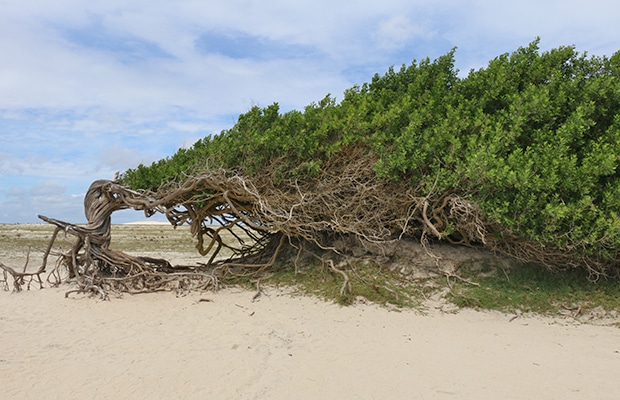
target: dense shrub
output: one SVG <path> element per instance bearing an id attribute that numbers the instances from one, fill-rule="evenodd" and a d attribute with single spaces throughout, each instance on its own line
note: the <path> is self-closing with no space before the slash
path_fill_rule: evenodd
<path id="1" fill-rule="evenodd" d="M 486 68 L 471 71 L 461 79 L 454 65 L 454 50 L 434 61 L 428 59 L 374 76 L 370 82 L 348 89 L 339 103 L 330 95 L 300 111 L 281 113 L 277 103 L 264 108 L 254 107 L 241 116 L 231 129 L 198 141 L 189 149 L 181 149 L 172 156 L 148 166 L 141 165 L 124 173 L 122 181 L 135 189 L 155 189 L 170 182 L 182 182 L 187 176 L 209 168 L 222 167 L 251 177 L 269 174 L 275 185 L 292 180 L 315 179 L 329 159 L 354 146 L 364 148 L 367 155 L 376 157 L 375 172 L 382 179 L 401 183 L 403 188 L 417 187 L 423 192 L 454 193 L 480 206 L 498 238 L 515 238 L 566 254 L 585 263 L 599 259 L 612 266 L 618 266 L 620 243 L 620 89 L 620 51 L 610 57 L 590 57 L 567 46 L 540 53 L 537 40 L 525 47 L 493 59 Z M 396 197 L 400 193 L 385 193 Z"/>

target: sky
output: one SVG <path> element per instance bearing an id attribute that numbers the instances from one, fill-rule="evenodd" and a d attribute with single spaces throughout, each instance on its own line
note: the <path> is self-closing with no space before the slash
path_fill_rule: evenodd
<path id="1" fill-rule="evenodd" d="M 616 0 L 522 0 L 518 1 L 394 0 L 315 0 L 311 1 L 189 0 L 162 1 L 110 0 L 95 2 L 80 0 L 0 0 L 0 223 L 36 223 L 38 214 L 75 223 L 84 223 L 83 198 L 92 180 L 113 178 L 114 173 L 162 159 L 208 135 L 215 135 L 233 126 L 239 115 L 256 105 L 264 107 L 278 101 L 282 111 L 300 109 L 330 94 L 340 100 L 345 89 L 368 82 L 375 73 L 384 74 L 390 66 L 410 65 L 414 60 L 435 59 L 456 47 L 456 65 L 463 77 L 472 69 L 484 68 L 491 59 L 529 44 L 539 36 L 542 52 L 560 46 L 575 46 L 578 51 L 598 56 L 610 56 L 620 50 L 620 3 Z M 142 212 L 128 210 L 113 214 L 113 223 L 146 220 Z"/>

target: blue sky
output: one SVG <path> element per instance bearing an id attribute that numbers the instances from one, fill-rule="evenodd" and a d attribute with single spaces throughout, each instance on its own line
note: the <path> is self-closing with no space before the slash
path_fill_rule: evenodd
<path id="1" fill-rule="evenodd" d="M 330 0 L 297 1 L 203 0 L 147 1 L 11 0 L 0 3 L 0 223 L 38 223 L 37 213 L 77 223 L 84 222 L 82 203 L 85 191 L 93 180 L 112 177 L 115 173 L 174 154 L 178 148 L 191 145 L 195 140 L 233 126 L 238 116 L 254 105 L 265 106 L 277 101 L 283 110 L 300 109 L 330 93 L 340 100 L 345 89 L 370 80 L 373 74 L 429 57 L 433 59 L 456 47 L 457 66 L 464 75 L 471 69 L 484 67 L 492 58 L 526 45 L 540 35 L 542 51 L 562 45 L 575 45 L 578 51 L 608 57 L 620 49 L 620 3 L 615 0 L 568 1 L 542 0 L 501 1 L 410 0 L 352 1 Z M 144 219 L 139 212 L 127 211 L 112 216 L 116 223 Z"/>

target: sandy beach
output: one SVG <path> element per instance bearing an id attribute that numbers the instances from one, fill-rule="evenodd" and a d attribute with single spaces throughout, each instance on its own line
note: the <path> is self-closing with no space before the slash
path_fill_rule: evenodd
<path id="1" fill-rule="evenodd" d="M 620 367 L 620 328 L 577 324 L 570 320 L 512 316 L 499 313 L 463 310 L 453 314 L 431 309 L 424 315 L 412 310 L 395 311 L 364 304 L 343 307 L 312 298 L 292 296 L 266 287 L 264 294 L 253 302 L 254 293 L 232 288 L 215 293 L 195 293 L 180 298 L 171 293 L 142 294 L 104 301 L 77 295 L 64 299 L 65 287 L 0 294 L 0 374 L 2 381 L 1 399 L 140 399 L 542 399 L 618 399 L 620 394 L 617 378 Z"/>

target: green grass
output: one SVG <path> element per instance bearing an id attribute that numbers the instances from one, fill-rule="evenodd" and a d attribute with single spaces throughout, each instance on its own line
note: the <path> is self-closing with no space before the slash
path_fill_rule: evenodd
<path id="1" fill-rule="evenodd" d="M 553 273 L 539 266 L 533 265 L 524 265 L 514 268 L 511 271 L 485 275 L 483 271 L 460 271 L 464 277 L 480 286 L 473 285 L 462 281 L 455 281 L 448 299 L 458 306 L 502 311 L 511 313 L 517 311 L 547 315 L 556 315 L 570 311 L 581 313 L 586 313 L 597 307 L 601 307 L 607 312 L 620 312 L 620 281 L 616 278 L 612 279 L 602 277 L 594 283 L 584 270 L 572 270 Z"/>
<path id="2" fill-rule="evenodd" d="M 406 280 L 390 269 L 369 261 L 357 261 L 338 266 L 349 278 L 351 285 L 345 294 L 341 295 L 344 279 L 342 275 L 330 269 L 328 265 L 315 260 L 315 264 L 306 264 L 296 272 L 292 265 L 282 265 L 269 271 L 260 281 L 261 287 L 270 286 L 285 288 L 295 294 L 313 296 L 342 305 L 348 305 L 358 302 L 369 302 L 393 308 L 415 308 L 423 311 L 425 299 L 434 293 L 443 292 L 450 286 L 445 300 L 461 308 L 472 308 L 482 310 L 495 310 L 511 314 L 517 312 L 551 316 L 567 315 L 590 318 L 609 317 L 620 314 L 620 279 L 602 277 L 594 283 L 584 270 L 573 270 L 553 273 L 540 266 L 532 265 L 513 265 L 509 271 L 495 264 L 477 265 L 474 269 L 464 266 L 458 271 L 460 279 L 452 276 L 447 284 L 444 275 L 423 280 Z M 240 285 L 252 290 L 256 288 L 256 276 L 238 278 L 227 283 Z"/>
<path id="3" fill-rule="evenodd" d="M 286 288 L 297 294 L 314 296 L 343 305 L 349 305 L 359 301 L 364 301 L 395 308 L 419 308 L 424 298 L 421 287 L 402 281 L 393 271 L 368 261 L 358 261 L 337 267 L 348 276 L 350 286 L 346 286 L 341 294 L 345 281 L 341 274 L 331 269 L 328 265 L 318 261 L 311 265 L 307 265 L 297 271 L 289 265 L 283 265 L 275 269 L 260 281 L 265 285 Z M 241 279 L 234 282 L 252 286 L 255 278 L 245 280 Z"/>

